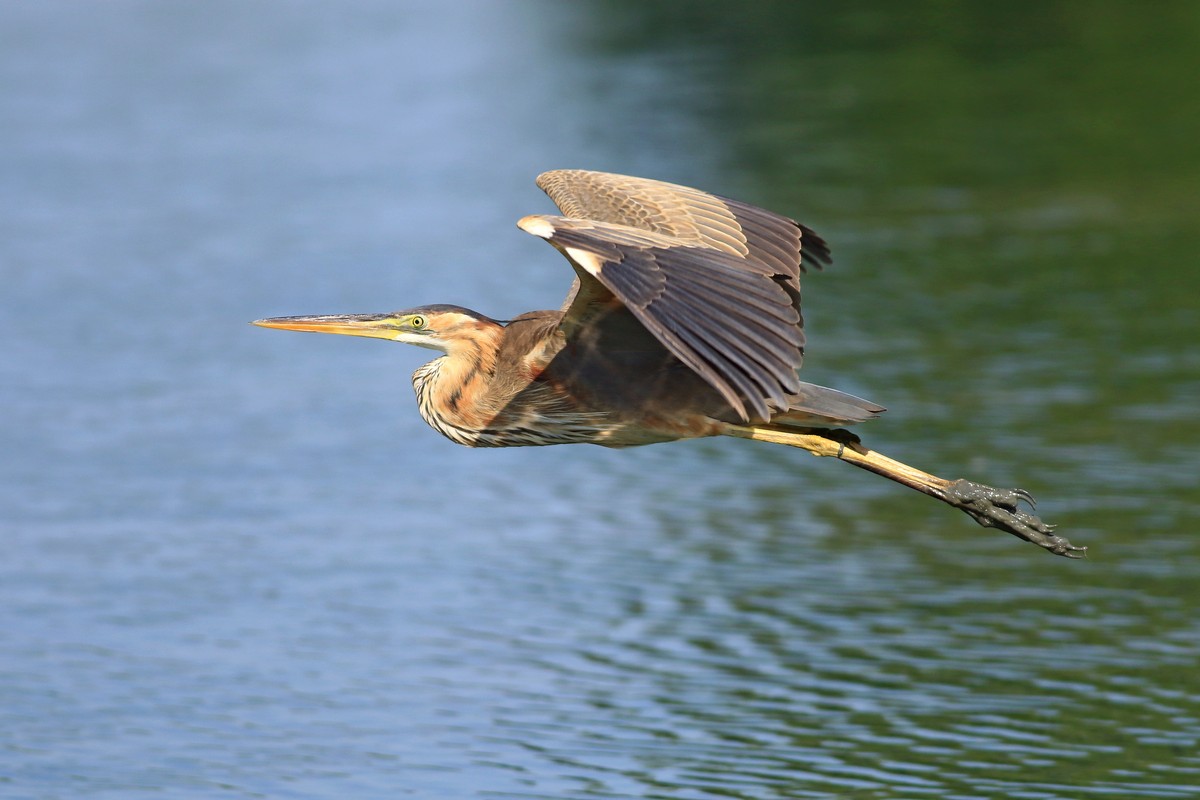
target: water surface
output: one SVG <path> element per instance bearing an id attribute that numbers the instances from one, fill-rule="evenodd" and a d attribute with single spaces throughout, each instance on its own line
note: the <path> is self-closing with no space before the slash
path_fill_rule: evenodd
<path id="1" fill-rule="evenodd" d="M 1195 797 L 1200 780 L 1200 561 L 1198 279 L 1197 13 L 1185 2 L 1145 14 L 1114 3 L 1015 3 L 1003 10 L 767 3 L 729 13 L 722 4 L 518 3 L 167 4 L 120 2 L 7 4 L 0 10 L 0 403 L 0 797 L 961 798 Z M 749 441 L 691 442 L 619 452 L 583 447 L 472 451 L 442 441 L 417 418 L 407 376 L 428 354 L 383 343 L 263 332 L 244 323 L 266 315 L 389 310 L 429 302 L 458 302 L 500 318 L 560 304 L 571 274 L 559 257 L 512 222 L 550 207 L 531 182 L 539 170 L 568 166 L 617 170 L 699 185 L 799 216 L 832 241 L 837 264 L 805 282 L 810 345 L 805 377 L 875 399 L 892 410 L 863 433 L 879 449 L 942 474 L 1033 489 L 1045 516 L 1092 553 L 1086 562 L 1060 560 L 863 472 Z"/>

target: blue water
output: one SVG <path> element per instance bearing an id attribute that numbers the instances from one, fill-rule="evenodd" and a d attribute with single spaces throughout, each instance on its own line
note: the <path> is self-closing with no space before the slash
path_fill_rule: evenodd
<path id="1" fill-rule="evenodd" d="M 883 2 L 851 10 L 772 4 L 731 13 L 719 4 L 556 3 L 51 2 L 0 5 L 0 294 L 0 796 L 7 798 L 251 797 L 292 798 L 1194 798 L 1200 784 L 1200 526 L 1196 251 L 1196 18 L 1190 4 L 1164 4 L 1154 16 L 1105 4 L 1049 3 L 998 13 L 921 6 L 902 18 Z M 805 377 L 878 400 L 892 410 L 863 434 L 877 448 L 941 474 L 1033 489 L 1045 517 L 1092 553 L 1082 564 L 1058 559 L 847 466 L 744 441 L 690 442 L 626 451 L 581 447 L 473 451 L 444 442 L 416 416 L 408 375 L 429 353 L 380 342 L 268 332 L 245 324 L 266 315 L 383 311 L 431 302 L 458 302 L 499 318 L 559 305 L 572 276 L 564 261 L 512 223 L 551 208 L 531 182 L 541 169 L 603 168 L 691 183 L 798 215 L 830 238 L 838 263 L 805 283 L 810 345 Z"/>

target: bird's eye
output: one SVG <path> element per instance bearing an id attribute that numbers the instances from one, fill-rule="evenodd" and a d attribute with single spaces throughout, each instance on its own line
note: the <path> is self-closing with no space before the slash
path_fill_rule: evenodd
<path id="1" fill-rule="evenodd" d="M 419 330 L 425 328 L 427 323 L 425 317 L 418 315 L 410 318 L 409 325 L 412 329 Z"/>

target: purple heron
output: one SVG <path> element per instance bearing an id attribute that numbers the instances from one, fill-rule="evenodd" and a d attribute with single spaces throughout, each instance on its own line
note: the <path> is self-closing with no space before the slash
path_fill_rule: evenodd
<path id="1" fill-rule="evenodd" d="M 807 267 L 831 264 L 829 246 L 809 227 L 753 205 L 665 182 L 591 171 L 559 170 L 544 173 L 536 179 L 563 214 L 525 216 L 517 226 L 553 245 L 573 267 L 576 280 L 561 310 L 533 311 L 503 322 L 454 305 L 427 305 L 393 313 L 279 317 L 254 322 L 263 327 L 382 338 L 440 351 L 442 355 L 414 371 L 413 383 L 421 417 L 451 441 L 474 448 L 585 443 L 621 447 L 721 435 L 778 443 L 841 460 L 883 476 L 965 511 L 983 526 L 999 528 L 1062 556 L 1081 557 L 1086 548 L 1076 547 L 1020 505 L 1034 505 L 1030 493 L 937 477 L 871 450 L 845 428 L 878 416 L 885 408 L 857 397 L 798 380 L 805 345 L 799 276 Z"/>

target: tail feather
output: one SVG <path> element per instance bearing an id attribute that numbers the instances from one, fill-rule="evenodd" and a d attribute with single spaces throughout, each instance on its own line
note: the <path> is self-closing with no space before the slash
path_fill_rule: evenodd
<path id="1" fill-rule="evenodd" d="M 861 398 L 836 390 L 808 383 L 801 383 L 799 392 L 789 397 L 790 408 L 773 416 L 770 423 L 791 427 L 841 427 L 856 424 L 877 417 L 885 411 L 884 407 Z"/>

